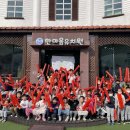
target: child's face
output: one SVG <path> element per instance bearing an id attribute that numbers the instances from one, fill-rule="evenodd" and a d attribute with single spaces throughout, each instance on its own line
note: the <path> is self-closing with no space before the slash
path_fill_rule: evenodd
<path id="1" fill-rule="evenodd" d="M 88 92 L 89 97 L 91 94 L 91 92 Z"/>
<path id="2" fill-rule="evenodd" d="M 127 92 L 130 93 L 130 88 L 127 88 Z"/>
<path id="3" fill-rule="evenodd" d="M 79 102 L 82 103 L 84 102 L 84 98 L 82 97 L 80 97 Z"/>
<path id="4" fill-rule="evenodd" d="M 63 91 L 61 89 L 60 94 L 63 94 Z"/>
<path id="5" fill-rule="evenodd" d="M 39 94 L 40 90 L 40 89 L 38 89 L 37 91 Z"/>
<path id="6" fill-rule="evenodd" d="M 52 104 L 56 104 L 57 102 L 58 101 L 54 99 L 52 102 L 54 103 Z"/>
<path id="7" fill-rule="evenodd" d="M 64 99 L 63 102 L 66 103 L 67 103 L 67 99 Z"/>
<path id="8" fill-rule="evenodd" d="M 27 98 L 26 97 L 26 96 L 22 97 L 22 98 L 25 102 Z"/>
<path id="9" fill-rule="evenodd" d="M 113 95 L 112 91 L 110 94 L 109 92 L 109 96 L 113 96 Z"/>
<path id="10" fill-rule="evenodd" d="M 5 102 L 5 104 L 8 104 L 9 103 L 7 99 Z"/>
<path id="11" fill-rule="evenodd" d="M 34 100 L 38 97 L 34 96 L 34 98 L 33 96 Z"/>
<path id="12" fill-rule="evenodd" d="M 18 83 L 18 80 L 16 80 L 16 83 Z"/>
<path id="13" fill-rule="evenodd" d="M 79 89 L 78 94 L 81 95 L 82 93 L 81 89 L 80 91 Z"/>
<path id="14" fill-rule="evenodd" d="M 52 94 L 56 94 L 56 90 L 54 90 L 53 89 Z"/>
<path id="15" fill-rule="evenodd" d="M 44 100 L 46 98 L 43 96 L 41 96 L 41 99 Z"/>
<path id="16" fill-rule="evenodd" d="M 6 79 L 5 82 L 6 83 L 8 83 L 10 81 Z"/>
<path id="17" fill-rule="evenodd" d="M 70 76 L 73 72 L 71 69 L 69 72 Z"/>
<path id="18" fill-rule="evenodd" d="M 17 93 L 17 98 L 20 98 L 21 96 L 21 94 L 19 93 Z"/>
<path id="19" fill-rule="evenodd" d="M 55 83 L 57 83 L 57 79 L 55 77 L 54 82 Z"/>
<path id="20" fill-rule="evenodd" d="M 122 90 L 120 89 L 118 89 L 118 94 L 122 94 Z"/>

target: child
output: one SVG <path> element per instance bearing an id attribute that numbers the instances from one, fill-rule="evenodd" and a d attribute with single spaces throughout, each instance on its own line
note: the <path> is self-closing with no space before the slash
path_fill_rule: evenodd
<path id="1" fill-rule="evenodd" d="M 76 121 L 76 117 L 78 114 L 77 110 L 76 112 L 77 105 L 78 107 L 79 102 L 76 98 L 75 100 L 75 95 L 74 94 L 70 94 L 71 98 L 70 97 L 68 104 L 69 102 L 70 108 L 70 121 L 73 121 L 71 120 Z"/>
<path id="2" fill-rule="evenodd" d="M 63 106 L 60 104 L 58 111 L 59 121 L 61 121 L 61 115 L 63 114 L 67 116 L 65 120 L 65 122 L 68 122 L 69 121 L 70 107 L 68 103 L 68 100 L 65 96 L 63 99 L 64 106 Z"/>
<path id="3" fill-rule="evenodd" d="M 42 120 L 45 121 L 46 121 L 45 115 L 46 113 L 47 106 L 45 102 L 45 98 L 43 93 L 41 96 L 41 100 L 36 103 L 36 108 L 34 108 L 32 112 L 34 116 L 35 115 L 36 116 L 35 120 L 39 121 L 41 118 L 41 113 L 42 115 Z"/>
<path id="4" fill-rule="evenodd" d="M 72 81 L 75 80 L 75 75 L 73 73 L 73 69 L 70 69 L 69 72 L 68 81 L 69 79 L 69 84 L 72 85 Z"/>
<path id="5" fill-rule="evenodd" d="M 121 122 L 122 121 L 125 125 L 124 119 L 125 105 L 125 98 L 123 94 L 122 93 L 122 88 L 121 90 L 119 87 L 118 92 L 115 96 L 115 109 L 117 109 L 118 121 L 119 125 Z M 121 115 L 121 120 L 120 118 Z"/>
<path id="6" fill-rule="evenodd" d="M 6 100 L 5 101 L 2 105 L 3 105 L 3 107 L 1 111 L 1 113 L 2 119 L 0 121 L 4 122 L 2 123 L 6 122 L 7 118 L 7 114 L 9 113 L 9 104 L 10 106 L 9 101 L 8 99 Z"/>
<path id="7" fill-rule="evenodd" d="M 83 109 L 84 103 L 85 105 L 85 100 L 84 96 L 81 96 L 79 99 L 79 105 L 77 106 L 78 116 L 78 120 L 81 120 L 81 116 L 83 116 L 83 120 L 86 121 L 86 118 L 88 114 L 88 113 L 87 109 L 85 112 Z"/>
<path id="8" fill-rule="evenodd" d="M 127 123 L 130 123 L 129 121 L 130 121 L 130 87 L 128 87 L 126 88 L 127 94 L 125 94 L 125 101 L 126 101 L 126 103 L 125 106 L 127 106 L 125 107 L 125 120 Z M 127 95 L 128 94 L 128 95 Z M 129 96 L 129 97 L 128 96 Z"/>
<path id="9" fill-rule="evenodd" d="M 30 115 L 35 107 L 37 99 L 37 96 L 35 95 L 33 95 L 32 99 L 29 103 L 29 107 L 28 108 L 27 107 L 25 111 L 27 118 L 28 121 L 30 119 Z"/>
<path id="10" fill-rule="evenodd" d="M 17 117 L 18 116 L 17 109 L 18 109 L 17 106 L 16 106 L 12 104 L 11 108 L 10 106 L 11 116 L 13 116 Z M 18 100 L 19 104 L 21 101 L 21 94 L 22 96 L 21 92 L 17 92 L 16 96 Z"/>
<path id="11" fill-rule="evenodd" d="M 115 103 L 115 99 L 113 95 L 113 92 L 111 91 L 109 91 L 109 95 L 110 99 L 109 101 L 106 97 L 105 103 L 106 103 L 107 119 L 109 125 L 114 125 L 114 115 Z"/>
<path id="12" fill-rule="evenodd" d="M 52 115 L 52 119 L 55 120 L 56 120 L 56 119 L 58 112 L 58 106 L 59 108 L 58 99 L 55 97 L 52 99 L 51 108 L 47 108 L 47 113 L 46 111 L 47 115 L 47 118 L 49 121 Z"/>
<path id="13" fill-rule="evenodd" d="M 20 107 L 21 106 L 18 110 L 17 108 L 19 116 L 22 116 L 26 118 L 26 114 L 25 111 L 27 107 L 28 109 L 29 105 L 29 100 L 28 102 L 27 97 L 28 96 L 24 95 L 23 94 L 22 99 L 20 103 Z"/>

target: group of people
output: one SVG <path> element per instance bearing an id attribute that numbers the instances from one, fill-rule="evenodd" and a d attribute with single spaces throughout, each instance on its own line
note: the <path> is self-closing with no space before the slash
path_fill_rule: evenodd
<path id="1" fill-rule="evenodd" d="M 38 69 L 37 83 L 31 83 L 26 76 L 19 80 L 14 81 L 14 80 L 10 74 L 5 78 L 0 77 L 0 112 L 1 122 L 6 122 L 8 116 L 12 116 L 15 118 L 20 118 L 22 117 L 28 120 L 34 117 L 36 121 L 48 121 L 52 120 L 56 121 L 60 121 L 64 120 L 66 122 L 70 121 L 83 120 L 83 121 L 96 119 L 97 118 L 103 118 L 107 117 L 108 124 L 114 125 L 116 119 L 119 123 L 123 122 L 124 124 L 130 121 L 130 88 L 128 84 L 124 82 L 123 84 L 117 79 L 115 83 L 112 78 L 106 79 L 103 76 L 101 79 L 97 79 L 96 86 L 87 87 L 87 88 L 80 87 L 80 75 L 78 71 L 79 65 L 75 70 L 63 68 L 62 67 L 58 70 L 53 70 L 50 66 L 50 73 L 48 74 L 44 72 L 45 68 L 42 70 Z"/>

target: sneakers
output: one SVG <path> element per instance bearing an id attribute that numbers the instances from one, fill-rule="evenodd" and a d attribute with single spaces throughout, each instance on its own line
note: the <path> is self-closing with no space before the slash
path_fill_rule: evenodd
<path id="1" fill-rule="evenodd" d="M 0 119 L 0 123 L 1 122 L 5 119 Z"/>
<path id="2" fill-rule="evenodd" d="M 61 116 L 59 116 L 59 121 L 61 121 Z"/>
<path id="3" fill-rule="evenodd" d="M 126 123 L 124 120 L 123 124 L 125 125 Z"/>
<path id="4" fill-rule="evenodd" d="M 47 120 L 50 121 L 51 119 L 51 117 L 48 117 Z"/>
<path id="5" fill-rule="evenodd" d="M 111 125 L 114 125 L 116 123 L 112 122 Z"/>
<path id="6" fill-rule="evenodd" d="M 2 123 L 5 123 L 6 122 L 5 118 L 3 121 L 2 119 Z"/>
<path id="7" fill-rule="evenodd" d="M 70 121 L 72 121 L 73 120 L 71 116 Z"/>
<path id="8" fill-rule="evenodd" d="M 76 119 L 77 118 L 73 117 L 73 121 L 76 121 Z"/>
<path id="9" fill-rule="evenodd" d="M 43 116 L 42 121 L 44 121 L 45 123 L 46 120 Z"/>
<path id="10" fill-rule="evenodd" d="M 19 116 L 15 115 L 16 118 Z"/>
<path id="11" fill-rule="evenodd" d="M 83 121 L 86 121 L 86 117 L 83 117 Z"/>
<path id="12" fill-rule="evenodd" d="M 68 122 L 69 120 L 69 116 L 67 116 L 65 120 L 65 122 Z"/>
<path id="13" fill-rule="evenodd" d="M 39 118 L 35 117 L 35 121 L 36 120 Z"/>
<path id="14" fill-rule="evenodd" d="M 56 121 L 56 117 L 53 117 L 53 120 Z"/>
<path id="15" fill-rule="evenodd" d="M 120 120 L 119 122 L 118 120 L 118 124 L 121 124 Z"/>
<path id="16" fill-rule="evenodd" d="M 77 120 L 80 121 L 78 120 L 82 120 L 81 119 L 80 115 Z"/>
<path id="17" fill-rule="evenodd" d="M 31 119 L 29 118 L 31 117 L 27 117 L 27 120 Z"/>
<path id="18" fill-rule="evenodd" d="M 41 120 L 41 117 L 39 117 L 38 116 L 37 121 Z"/>

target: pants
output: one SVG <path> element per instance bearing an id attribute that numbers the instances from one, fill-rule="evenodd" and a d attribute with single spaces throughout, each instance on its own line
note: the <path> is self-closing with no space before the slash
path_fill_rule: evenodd
<path id="1" fill-rule="evenodd" d="M 70 117 L 71 119 L 73 115 L 75 118 L 78 114 L 78 112 L 76 111 L 70 111 Z"/>
<path id="2" fill-rule="evenodd" d="M 6 109 L 2 109 L 4 110 L 1 110 L 1 115 L 2 119 L 5 119 L 6 121 L 7 115 L 8 114 L 11 112 Z"/>
<path id="3" fill-rule="evenodd" d="M 32 112 L 32 108 L 26 108 L 25 111 L 27 117 L 29 117 Z"/>
<path id="4" fill-rule="evenodd" d="M 26 117 L 25 110 L 27 109 L 23 108 L 20 108 L 22 109 L 17 109 L 17 112 L 19 116 L 21 116 Z"/>
<path id="5" fill-rule="evenodd" d="M 11 107 L 10 110 L 12 115 L 18 115 L 17 110 L 17 108 L 15 107 Z"/>
<path id="6" fill-rule="evenodd" d="M 119 107 L 117 110 L 118 117 L 118 121 L 124 121 L 125 110 L 123 109 L 122 111 Z"/>
<path id="7" fill-rule="evenodd" d="M 51 117 L 53 114 L 53 116 L 55 119 L 58 113 L 58 109 L 53 109 L 55 110 L 51 111 L 50 110 L 48 107 L 46 112 L 47 116 L 47 117 Z"/>
<path id="8" fill-rule="evenodd" d="M 130 120 L 130 106 L 126 105 L 125 112 L 125 120 Z"/>
<path id="9" fill-rule="evenodd" d="M 70 110 L 68 109 L 64 110 L 60 109 L 58 109 L 58 116 L 61 116 L 61 114 L 65 114 L 65 115 L 69 116 L 70 112 Z"/>
<path id="10" fill-rule="evenodd" d="M 107 120 L 110 124 L 111 121 L 114 122 L 114 108 L 112 108 L 106 107 L 107 115 Z"/>
<path id="11" fill-rule="evenodd" d="M 1 116 L 5 118 L 7 117 L 7 111 L 3 111 L 2 109 L 1 114 Z"/>
<path id="12" fill-rule="evenodd" d="M 105 108 L 103 107 L 98 107 L 97 110 L 97 115 L 99 116 L 103 116 L 107 113 Z"/>

